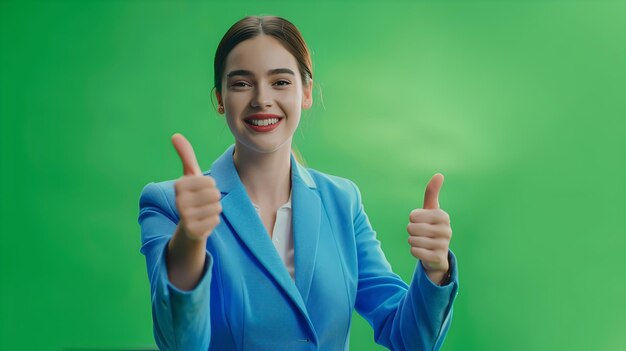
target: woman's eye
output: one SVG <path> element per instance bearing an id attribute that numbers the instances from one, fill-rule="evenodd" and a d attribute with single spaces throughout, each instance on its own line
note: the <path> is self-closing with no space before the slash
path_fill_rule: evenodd
<path id="1" fill-rule="evenodd" d="M 237 82 L 236 82 L 232 84 L 232 87 L 244 87 L 251 86 L 248 83 L 241 81 Z"/>
<path id="2" fill-rule="evenodd" d="M 289 81 L 285 80 L 280 80 L 276 82 L 275 85 L 280 86 L 286 86 L 292 84 Z"/>

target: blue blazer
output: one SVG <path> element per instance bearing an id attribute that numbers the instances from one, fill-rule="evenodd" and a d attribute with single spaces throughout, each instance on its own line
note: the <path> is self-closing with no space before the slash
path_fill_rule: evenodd
<path id="1" fill-rule="evenodd" d="M 458 276 L 455 256 L 450 250 L 451 282 L 444 286 L 437 286 L 430 281 L 418 260 L 409 286 L 393 272 L 382 250 L 362 205 L 359 189 L 349 180 L 302 167 L 291 155 L 292 204 L 295 280 L 291 278 L 250 200 L 233 163 L 233 144 L 203 174 L 213 177 L 222 195 L 221 202 L 223 210 L 218 225 L 207 240 L 204 273 L 196 287 L 189 291 L 178 290 L 168 279 L 166 264 L 167 245 L 180 219 L 175 204 L 174 180 L 146 184 L 140 196 L 141 253 L 145 255 L 150 285 L 154 334 L 157 345 L 163 350 L 349 350 L 349 333 L 354 308 L 373 326 L 376 342 L 393 350 L 436 350 L 440 348 L 451 322 L 453 302 L 458 291 Z"/>

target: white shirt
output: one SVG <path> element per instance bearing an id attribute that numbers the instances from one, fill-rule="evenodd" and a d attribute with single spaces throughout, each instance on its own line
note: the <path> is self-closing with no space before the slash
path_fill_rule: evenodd
<path id="1" fill-rule="evenodd" d="M 292 216 L 291 207 L 291 191 L 288 201 L 277 210 L 275 223 L 272 234 L 272 241 L 287 269 L 293 280 L 294 278 L 294 250 L 291 220 Z M 252 203 L 259 215 L 260 207 L 254 203 Z"/>

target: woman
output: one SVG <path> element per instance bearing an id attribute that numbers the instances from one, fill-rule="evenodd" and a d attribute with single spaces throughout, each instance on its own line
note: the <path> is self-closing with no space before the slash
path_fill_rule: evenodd
<path id="1" fill-rule="evenodd" d="M 182 135 L 174 134 L 172 141 L 183 163 L 184 176 L 179 179 L 145 185 L 140 198 L 141 251 L 146 257 L 150 283 L 155 339 L 161 350 L 349 350 L 349 329 L 354 308 L 374 327 L 376 342 L 393 350 L 432 350 L 441 347 L 451 321 L 452 305 L 458 289 L 456 260 L 449 248 L 451 233 L 449 216 L 438 207 L 438 193 L 444 177 L 437 173 L 427 187 L 423 208 L 410 212 L 408 227 L 410 251 L 418 260 L 410 286 L 393 273 L 364 211 L 359 190 L 352 181 L 303 167 L 292 155 L 291 144 L 302 110 L 311 108 L 313 83 L 310 54 L 299 31 L 286 19 L 265 16 L 244 18 L 233 25 L 219 44 L 215 59 L 215 87 L 219 113 L 224 115 L 236 142 L 203 173 L 198 165 L 192 147 Z"/>

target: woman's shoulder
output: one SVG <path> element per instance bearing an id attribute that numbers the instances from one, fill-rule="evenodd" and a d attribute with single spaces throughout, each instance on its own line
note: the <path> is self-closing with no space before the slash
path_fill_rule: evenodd
<path id="1" fill-rule="evenodd" d="M 175 203 L 175 192 L 174 185 L 176 178 L 171 180 L 159 181 L 153 181 L 144 185 L 140 193 L 139 202 L 140 210 L 146 209 L 159 208 L 166 211 L 172 218 L 174 220 L 178 218 L 178 214 Z"/>
<path id="2" fill-rule="evenodd" d="M 356 184 L 350 179 L 340 176 L 323 172 L 313 168 L 306 168 L 305 170 L 311 177 L 315 187 L 316 187 L 321 194 L 357 200 L 358 198 L 360 201 L 360 193 Z"/>

